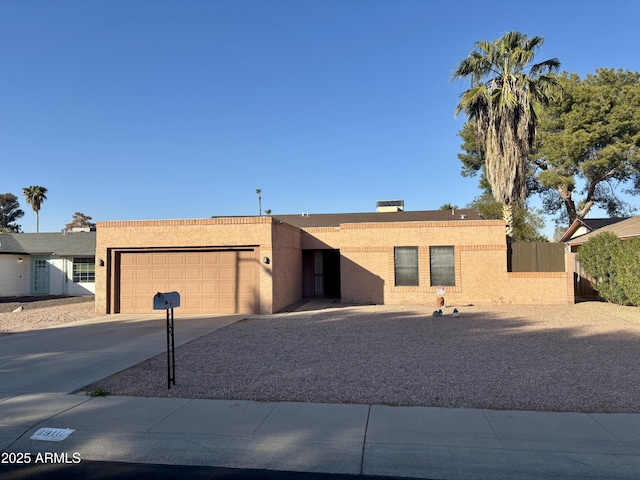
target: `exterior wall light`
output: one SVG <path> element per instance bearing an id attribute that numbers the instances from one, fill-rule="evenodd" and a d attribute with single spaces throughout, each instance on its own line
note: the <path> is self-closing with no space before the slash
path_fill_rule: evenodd
<path id="1" fill-rule="evenodd" d="M 23 263 L 23 259 L 22 257 L 18 257 L 17 262 L 18 263 Z"/>
<path id="2" fill-rule="evenodd" d="M 265 256 L 263 259 L 263 262 L 268 265 L 269 263 L 270 265 L 270 261 L 269 257 Z"/>
<path id="3" fill-rule="evenodd" d="M 105 265 L 105 263 L 103 259 L 100 259 L 99 261 L 99 265 L 100 267 L 104 267 Z"/>

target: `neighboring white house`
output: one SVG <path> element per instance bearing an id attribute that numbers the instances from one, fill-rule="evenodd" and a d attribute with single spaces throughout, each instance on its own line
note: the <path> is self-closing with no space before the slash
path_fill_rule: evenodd
<path id="1" fill-rule="evenodd" d="M 78 296 L 95 294 L 95 265 L 96 231 L 61 233 L 16 233 L 0 234 L 0 297 L 17 296 L 50 295 Z"/>

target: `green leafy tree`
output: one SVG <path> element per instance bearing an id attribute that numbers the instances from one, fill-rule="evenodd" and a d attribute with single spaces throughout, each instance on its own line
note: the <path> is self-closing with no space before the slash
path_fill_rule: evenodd
<path id="1" fill-rule="evenodd" d="M 43 201 L 47 199 L 46 195 L 47 191 L 47 188 L 40 186 L 31 186 L 23 188 L 23 195 L 25 196 L 27 203 L 29 203 L 36 214 L 36 233 L 40 232 L 39 231 L 39 212 L 41 208 Z"/>
<path id="2" fill-rule="evenodd" d="M 542 242 L 547 240 L 542 233 L 545 223 L 542 210 L 534 209 L 530 209 L 520 206 L 516 206 L 514 210 L 514 221 L 513 240 L 517 242 Z M 503 219 L 502 204 L 496 200 L 490 193 L 485 192 L 468 205 L 468 208 L 474 208 L 483 219 Z"/>
<path id="3" fill-rule="evenodd" d="M 623 241 L 617 255 L 615 262 L 617 280 L 628 302 L 635 306 L 640 306 L 640 238 L 636 237 Z"/>
<path id="4" fill-rule="evenodd" d="M 545 208 L 554 212 L 564 210 L 564 216 L 571 224 L 574 220 L 584 218 L 594 205 L 604 209 L 612 216 L 627 216 L 633 209 L 617 197 L 616 191 L 625 186 L 628 193 L 640 193 L 640 73 L 609 69 L 598 69 L 595 74 L 588 74 L 583 80 L 576 74 L 564 74 L 559 78 L 564 94 L 562 99 L 547 106 L 540 118 L 537 151 L 532 160 L 537 170 L 537 180 L 546 189 Z"/>
<path id="5" fill-rule="evenodd" d="M 558 83 L 553 73 L 558 70 L 560 63 L 556 58 L 533 64 L 534 56 L 543 43 L 543 37 L 537 36 L 530 38 L 519 32 L 509 32 L 494 42 L 477 41 L 471 53 L 457 65 L 452 78 L 470 80 L 471 86 L 461 96 L 456 113 L 464 112 L 474 127 L 477 143 L 484 156 L 484 173 L 496 200 L 502 204 L 507 236 L 513 239 L 514 219 L 514 207 L 523 205 L 526 195 L 526 177 L 528 156 L 533 146 L 540 107 L 549 103 L 557 89 Z"/>
<path id="6" fill-rule="evenodd" d="M 87 227 L 91 228 L 96 226 L 95 222 L 91 222 L 92 217 L 86 215 L 80 212 L 75 212 L 71 222 L 65 225 L 64 231 L 70 231 L 75 228 L 82 228 Z"/>
<path id="7" fill-rule="evenodd" d="M 478 143 L 474 121 L 467 121 L 457 135 L 462 139 L 462 152 L 457 155 L 462 164 L 461 175 L 465 177 L 472 177 L 480 173 L 480 188 L 486 192 L 491 192 L 491 187 L 484 174 L 485 157 L 483 152 Z"/>
<path id="8" fill-rule="evenodd" d="M 622 248 L 622 243 L 616 234 L 609 232 L 603 232 L 591 238 L 581 246 L 578 255 L 579 260 L 586 273 L 596 280 L 596 284 L 594 287 L 602 298 L 612 303 L 623 304 L 627 304 L 627 297 L 623 291 L 618 281 L 616 264 Z"/>
<path id="9" fill-rule="evenodd" d="M 18 198 L 13 194 L 9 193 L 0 194 L 0 233 L 19 233 L 21 230 L 21 226 L 15 222 L 24 216 L 24 212 L 19 206 Z"/>

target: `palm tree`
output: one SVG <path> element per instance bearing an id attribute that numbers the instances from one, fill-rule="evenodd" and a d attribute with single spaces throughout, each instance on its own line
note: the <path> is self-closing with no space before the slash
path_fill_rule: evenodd
<path id="1" fill-rule="evenodd" d="M 535 138 L 539 108 L 548 104 L 559 90 L 559 83 L 553 74 L 559 70 L 560 62 L 556 58 L 533 64 L 534 55 L 544 42 L 543 37 L 536 36 L 529 39 L 524 34 L 513 31 L 492 42 L 484 41 L 476 42 L 470 54 L 458 64 L 451 79 L 470 79 L 471 87 L 461 94 L 461 98 L 456 110 L 456 115 L 463 111 L 474 126 L 478 142 L 485 155 L 485 174 L 496 200 L 502 204 L 507 237 L 513 239 L 513 214 L 515 205 L 523 205 L 526 195 L 526 182 L 527 160 Z"/>
<path id="2" fill-rule="evenodd" d="M 46 195 L 47 191 L 47 188 L 40 186 L 31 186 L 23 188 L 23 195 L 25 196 L 27 203 L 29 203 L 36 214 L 36 233 L 40 232 L 39 231 L 39 213 L 41 206 L 42 202 L 47 199 Z"/>
<path id="3" fill-rule="evenodd" d="M 456 205 L 452 205 L 451 203 L 445 203 L 439 207 L 439 210 L 457 210 L 460 208 Z"/>
<path id="4" fill-rule="evenodd" d="M 262 212 L 261 201 L 262 200 L 261 195 L 261 189 L 259 188 L 257 189 L 256 190 L 256 194 L 258 195 L 259 211 L 259 215 L 262 216 Z"/>

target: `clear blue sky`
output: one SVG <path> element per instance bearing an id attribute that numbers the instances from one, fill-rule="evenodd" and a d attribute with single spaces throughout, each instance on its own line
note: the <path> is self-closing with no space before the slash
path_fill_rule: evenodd
<path id="1" fill-rule="evenodd" d="M 403 199 L 407 210 L 435 209 L 447 202 L 464 207 L 479 194 L 478 179 L 461 177 L 459 132 L 465 117 L 453 118 L 459 95 L 468 85 L 448 81 L 455 65 L 468 54 L 476 40 L 494 40 L 511 29 L 546 38 L 537 59 L 559 58 L 564 70 L 584 75 L 602 67 L 640 70 L 638 31 L 640 1 L 539 0 L 533 3 L 511 1 L 337 0 L 0 0 L 0 192 L 17 194 L 25 214 L 20 223 L 24 232 L 35 232 L 35 215 L 22 196 L 22 187 L 41 184 L 50 190 L 40 212 L 40 231 L 60 231 L 77 210 L 98 220 L 193 218 L 258 214 L 257 188 L 262 188 L 262 206 L 276 214 L 374 211 L 376 201 Z"/>

